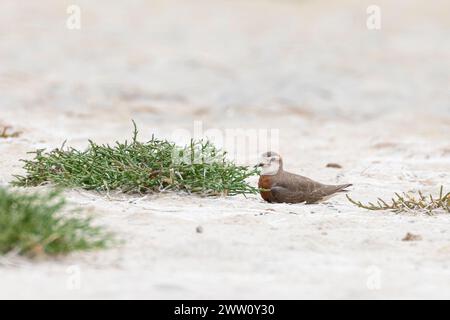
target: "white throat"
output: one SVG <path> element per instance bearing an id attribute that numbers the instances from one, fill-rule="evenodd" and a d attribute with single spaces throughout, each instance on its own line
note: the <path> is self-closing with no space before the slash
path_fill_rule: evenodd
<path id="1" fill-rule="evenodd" d="M 278 163 L 271 163 L 270 165 L 266 167 L 262 167 L 261 175 L 276 175 L 278 172 L 280 168 L 280 164 Z"/>

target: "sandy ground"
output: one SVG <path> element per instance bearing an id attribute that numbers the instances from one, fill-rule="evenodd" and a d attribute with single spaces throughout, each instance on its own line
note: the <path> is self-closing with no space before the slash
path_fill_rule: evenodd
<path id="1" fill-rule="evenodd" d="M 25 152 L 41 148 L 55 148 L 67 139 L 68 146 L 85 147 L 88 138 L 108 143 L 130 137 L 131 119 L 137 120 L 143 140 L 153 133 L 170 138 L 177 128 L 192 130 L 194 121 L 201 121 L 205 127 L 222 130 L 240 128 L 279 129 L 279 150 L 284 156 L 286 168 L 328 183 L 353 182 L 352 197 L 365 200 L 391 196 L 394 191 L 422 190 L 436 193 L 440 185 L 450 186 L 450 105 L 449 86 L 450 52 L 449 1 L 378 1 L 382 11 L 382 30 L 376 31 L 366 29 L 366 9 L 370 1 L 260 1 L 126 1 L 31 1 L 3 0 L 0 15 L 0 125 L 10 125 L 24 133 L 18 138 L 0 139 L 0 184 L 5 185 L 23 171 L 19 159 L 30 157 Z M 80 206 L 124 240 L 123 244 L 102 252 L 77 253 L 61 259 L 32 262 L 15 257 L 0 258 L 0 298 L 377 298 L 450 298 L 450 215 L 398 215 L 387 212 L 372 213 L 353 207 L 342 195 L 318 205 L 275 205 L 263 203 L 258 197 L 202 198 L 176 194 L 149 195 L 145 197 L 99 194 L 75 190 L 66 192 L 73 206 Z M 82 8 L 82 30 L 66 29 L 66 7 L 74 2 Z M 400 241 L 408 231 L 423 236 L 421 241 L 410 242 Z M 325 168 L 330 161 L 342 164 L 342 169 Z M 203 233 L 195 232 L 202 225 Z"/>

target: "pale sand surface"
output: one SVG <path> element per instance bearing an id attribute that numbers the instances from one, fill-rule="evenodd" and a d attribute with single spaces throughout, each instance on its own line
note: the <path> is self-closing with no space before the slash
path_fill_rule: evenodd
<path id="1" fill-rule="evenodd" d="M 449 1 L 378 1 L 384 18 L 381 31 L 367 31 L 365 9 L 372 2 L 360 1 L 246 1 L 127 1 L 77 1 L 82 9 L 82 30 L 69 32 L 65 27 L 67 1 L 23 1 L 3 0 L 0 15 L 0 122 L 23 132 L 20 138 L 0 140 L 0 184 L 5 185 L 22 172 L 20 160 L 30 149 L 59 147 L 65 139 L 70 146 L 85 147 L 88 139 L 106 143 L 131 137 L 131 119 L 136 119 L 145 140 L 154 132 L 165 138 L 178 128 L 191 129 L 197 119 L 209 128 L 280 128 L 280 151 L 284 156 L 286 168 L 328 183 L 353 182 L 352 197 L 368 201 L 380 196 L 388 198 L 396 191 L 420 190 L 436 193 L 441 184 L 450 189 L 450 104 L 449 91 L 450 45 Z M 104 195 L 78 190 L 65 192 L 73 206 L 81 206 L 124 240 L 123 244 L 102 252 L 77 253 L 61 259 L 33 262 L 15 257 L 0 258 L 0 298 L 444 298 L 450 298 L 450 215 L 434 216 L 369 212 L 354 207 L 341 195 L 319 205 L 275 205 L 262 202 L 258 197 L 202 198 L 178 194 L 138 196 Z M 67 285 L 73 265 L 81 271 L 81 288 L 72 291 Z M 408 231 L 422 236 L 422 241 L 408 242 L 400 241 Z M 325 168 L 330 161 L 342 164 L 342 169 Z M 375 272 L 380 288 L 370 287 Z M 197 226 L 203 226 L 203 233 L 196 233 Z"/>

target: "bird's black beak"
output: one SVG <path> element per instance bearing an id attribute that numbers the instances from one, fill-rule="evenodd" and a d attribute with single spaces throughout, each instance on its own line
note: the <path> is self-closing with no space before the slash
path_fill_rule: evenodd
<path id="1" fill-rule="evenodd" d="M 254 167 L 254 168 L 258 168 L 263 166 L 265 164 L 262 163 L 258 163 L 260 164 L 256 164 Z"/>

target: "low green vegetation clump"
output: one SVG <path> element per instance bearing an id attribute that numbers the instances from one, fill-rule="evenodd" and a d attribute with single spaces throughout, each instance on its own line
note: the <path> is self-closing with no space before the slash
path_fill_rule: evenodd
<path id="1" fill-rule="evenodd" d="M 434 197 L 431 195 L 425 195 L 420 191 L 415 195 L 408 193 L 404 193 L 401 195 L 395 192 L 395 196 L 389 201 L 386 201 L 378 197 L 376 204 L 369 202 L 368 204 L 364 204 L 359 201 L 355 201 L 347 195 L 348 200 L 356 206 L 369 210 L 390 210 L 394 212 L 421 212 L 429 214 L 439 211 L 450 213 L 450 192 L 444 194 L 444 188 L 441 186 L 438 197 Z"/>
<path id="2" fill-rule="evenodd" d="M 75 212 L 62 214 L 66 203 L 57 191 L 44 194 L 27 194 L 11 191 L 0 187 L 0 255 L 14 252 L 18 254 L 32 257 L 44 255 L 53 255 L 66 254 L 73 251 L 96 249 L 107 247 L 112 239 L 112 235 L 105 232 L 101 227 L 92 226 L 91 219 L 79 217 Z"/>
<path id="3" fill-rule="evenodd" d="M 218 149 L 208 141 L 191 141 L 190 146 L 180 147 L 170 141 L 153 138 L 147 142 L 138 142 L 137 137 L 138 133 L 135 125 L 134 135 L 131 141 L 122 143 L 117 142 L 113 145 L 100 145 L 90 141 L 89 147 L 85 150 L 80 150 L 62 147 L 49 152 L 42 150 L 36 151 L 34 159 L 25 161 L 26 176 L 16 176 L 15 186 L 35 186 L 50 183 L 65 187 L 77 187 L 89 190 L 105 191 L 116 190 L 128 193 L 139 193 L 158 192 L 170 190 L 205 195 L 232 195 L 257 193 L 258 189 L 248 184 L 245 180 L 249 177 L 257 174 L 256 169 L 251 169 L 245 166 L 239 166 L 226 159 L 226 153 Z"/>

